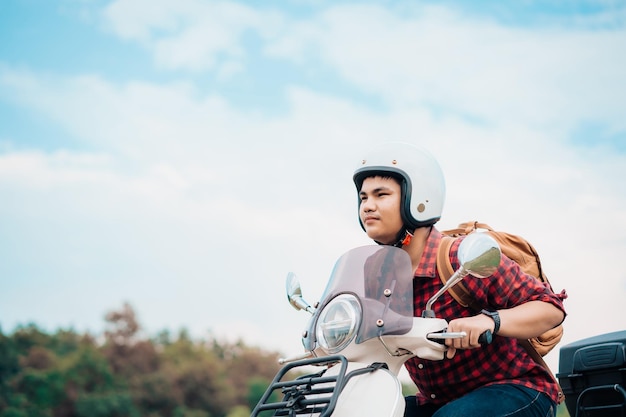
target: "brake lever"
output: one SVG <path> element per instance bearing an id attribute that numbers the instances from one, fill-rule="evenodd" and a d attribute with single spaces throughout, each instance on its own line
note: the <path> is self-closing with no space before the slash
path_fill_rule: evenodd
<path id="1" fill-rule="evenodd" d="M 444 331 L 429 333 L 426 335 L 427 339 L 436 342 L 440 344 L 445 345 L 445 339 L 453 339 L 462 338 L 467 336 L 467 332 L 448 332 L 444 330 Z"/>
<path id="2" fill-rule="evenodd" d="M 444 331 L 431 333 L 427 334 L 427 339 L 436 342 L 440 344 L 445 345 L 445 339 L 451 339 L 462 338 L 467 336 L 467 332 L 448 332 Z M 493 333 L 489 330 L 487 330 L 479 336 L 478 342 L 483 346 L 487 345 L 491 343 L 493 339 Z"/>

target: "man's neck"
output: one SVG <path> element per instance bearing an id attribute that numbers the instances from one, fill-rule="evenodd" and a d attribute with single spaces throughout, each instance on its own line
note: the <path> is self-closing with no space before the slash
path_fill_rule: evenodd
<path id="1" fill-rule="evenodd" d="M 421 227 L 416 229 L 413 233 L 413 237 L 408 245 L 404 246 L 403 248 L 409 255 L 411 259 L 412 265 L 412 270 L 415 271 L 419 265 L 427 240 L 431 230 L 431 227 Z"/>

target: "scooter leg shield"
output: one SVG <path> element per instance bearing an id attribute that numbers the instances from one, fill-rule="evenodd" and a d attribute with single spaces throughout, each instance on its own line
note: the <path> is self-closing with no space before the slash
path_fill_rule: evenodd
<path id="1" fill-rule="evenodd" d="M 374 371 L 358 375 L 349 379 L 340 395 L 332 417 L 375 416 L 403 417 L 405 402 L 400 382 L 396 375 L 383 367 Z M 348 371 L 369 366 L 364 364 L 357 364 L 351 363 Z"/>

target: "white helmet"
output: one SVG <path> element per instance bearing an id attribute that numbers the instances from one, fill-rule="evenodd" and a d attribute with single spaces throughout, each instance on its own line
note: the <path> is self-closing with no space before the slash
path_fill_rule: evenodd
<path id="1" fill-rule="evenodd" d="M 401 214 L 405 227 L 411 231 L 419 227 L 431 226 L 440 219 L 445 199 L 445 182 L 442 170 L 434 157 L 424 149 L 410 144 L 392 142 L 383 145 L 373 150 L 364 157 L 356 169 L 353 177 L 358 193 L 365 178 L 378 175 L 395 177 L 400 181 L 401 189 Z"/>

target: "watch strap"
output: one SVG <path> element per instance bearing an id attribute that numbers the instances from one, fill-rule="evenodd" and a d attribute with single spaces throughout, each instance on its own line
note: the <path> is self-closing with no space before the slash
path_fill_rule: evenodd
<path id="1" fill-rule="evenodd" d="M 494 329 L 492 333 L 495 335 L 499 332 L 501 322 L 499 314 L 497 311 L 491 311 L 484 309 L 480 311 L 482 315 L 483 314 L 489 316 L 494 322 Z"/>

